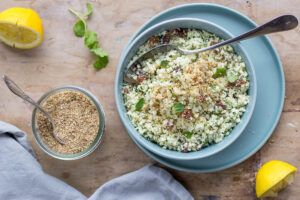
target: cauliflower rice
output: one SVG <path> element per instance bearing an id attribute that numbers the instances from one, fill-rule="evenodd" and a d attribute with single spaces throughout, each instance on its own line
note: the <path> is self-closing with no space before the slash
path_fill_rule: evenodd
<path id="1" fill-rule="evenodd" d="M 155 57 L 144 60 L 135 68 L 136 75 L 133 76 L 140 84 L 136 84 L 124 83 L 123 89 L 124 101 L 127 113 L 136 129 L 140 134 L 149 140 L 156 143 L 164 148 L 183 152 L 196 151 L 211 144 L 218 143 L 222 141 L 240 121 L 243 114 L 249 101 L 249 97 L 247 93 L 249 86 L 248 76 L 245 65 L 241 57 L 236 54 L 231 46 L 227 45 L 220 48 L 202 53 L 189 55 L 182 55 L 178 52 L 174 50 L 156 55 Z M 222 39 L 214 34 L 202 30 L 190 29 L 175 29 L 170 31 L 165 31 L 151 38 L 143 45 L 139 49 L 137 55 L 131 60 L 135 60 L 138 56 L 152 48 L 156 45 L 164 43 L 171 43 L 186 49 L 197 49 L 206 47 L 222 41 Z"/>

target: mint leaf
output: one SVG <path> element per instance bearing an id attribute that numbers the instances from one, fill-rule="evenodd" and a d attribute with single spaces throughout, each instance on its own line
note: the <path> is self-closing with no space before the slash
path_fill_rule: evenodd
<path id="1" fill-rule="evenodd" d="M 159 64 L 163 67 L 166 67 L 168 65 L 168 61 L 166 60 L 161 61 L 161 64 Z"/>
<path id="2" fill-rule="evenodd" d="M 179 113 L 183 112 L 184 108 L 183 104 L 181 103 L 175 103 L 173 107 L 175 112 L 178 113 Z"/>
<path id="3" fill-rule="evenodd" d="M 98 44 L 97 38 L 97 34 L 94 32 L 89 30 L 89 31 L 86 32 L 85 38 L 84 42 L 87 47 L 91 49 L 93 47 L 97 46 Z"/>
<path id="4" fill-rule="evenodd" d="M 106 67 L 109 61 L 108 60 L 108 53 L 98 46 L 99 42 L 97 40 L 97 35 L 95 32 L 91 31 L 87 31 L 87 27 L 86 23 L 84 19 L 89 17 L 92 13 L 93 12 L 92 5 L 89 3 L 86 4 L 87 10 L 87 14 L 84 15 L 70 8 L 69 9 L 70 12 L 79 18 L 79 21 L 73 26 L 73 30 L 76 36 L 81 37 L 85 36 L 84 43 L 90 50 L 93 54 L 97 56 L 97 58 L 93 65 L 95 69 L 100 69 Z"/>
<path id="5" fill-rule="evenodd" d="M 83 37 L 85 33 L 85 25 L 83 21 L 81 20 L 80 20 L 73 26 L 73 30 L 76 36 L 79 37 Z"/>
<path id="6" fill-rule="evenodd" d="M 226 68 L 219 68 L 215 71 L 217 72 L 212 76 L 214 79 L 224 76 L 226 73 Z"/>
<path id="7" fill-rule="evenodd" d="M 208 86 L 214 89 L 216 88 L 216 85 L 212 84 L 211 84 Z"/>
<path id="8" fill-rule="evenodd" d="M 108 63 L 108 57 L 106 56 L 104 57 L 98 57 L 96 61 L 95 61 L 93 65 L 95 69 L 102 69 L 102 68 L 106 67 L 106 66 Z"/>
<path id="9" fill-rule="evenodd" d="M 183 135 L 187 138 L 190 139 L 192 137 L 193 133 L 191 132 L 185 131 L 184 133 L 183 131 Z"/>
<path id="10" fill-rule="evenodd" d="M 144 98 L 140 98 L 142 99 L 139 99 L 138 103 L 136 105 L 136 111 L 140 111 L 142 108 L 144 104 Z"/>
<path id="11" fill-rule="evenodd" d="M 91 46 L 90 50 L 98 48 L 98 46 L 99 42 L 97 41 L 95 42 L 91 45 Z"/>
<path id="12" fill-rule="evenodd" d="M 93 9 L 92 11 L 92 5 L 89 3 L 86 4 L 86 5 L 88 12 L 85 16 L 85 17 L 89 17 L 92 13 Z"/>
<path id="13" fill-rule="evenodd" d="M 104 51 L 102 48 L 98 47 L 96 48 L 94 48 L 90 50 L 91 52 L 97 56 L 102 57 L 108 56 L 108 52 Z"/>
<path id="14" fill-rule="evenodd" d="M 238 76 L 234 75 L 227 75 L 227 77 L 226 77 L 228 82 L 233 83 L 237 80 L 238 80 Z"/>
<path id="15" fill-rule="evenodd" d="M 73 29 L 76 36 L 80 37 L 84 36 L 82 34 L 83 31 L 85 34 L 86 30 L 86 24 L 84 20 L 84 18 L 81 13 L 77 12 L 70 8 L 69 7 L 69 11 L 74 14 L 74 15 L 78 17 L 79 21 L 74 25 Z"/>

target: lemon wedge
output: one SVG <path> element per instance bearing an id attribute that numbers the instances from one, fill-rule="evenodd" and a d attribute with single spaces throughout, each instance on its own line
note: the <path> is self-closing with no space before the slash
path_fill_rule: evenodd
<path id="1" fill-rule="evenodd" d="M 10 8 L 0 13 L 0 40 L 6 44 L 10 46 L 22 49 L 29 49 L 38 46 L 42 42 L 43 38 L 43 29 L 42 22 L 39 16 L 36 12 L 31 9 L 21 8 Z"/>
<path id="2" fill-rule="evenodd" d="M 280 191 L 293 182 L 294 177 L 297 171 L 297 168 L 285 162 L 274 160 L 266 163 L 260 168 L 257 174 L 256 179 L 256 193 L 258 198 L 272 197 L 276 197 L 279 191 Z"/>

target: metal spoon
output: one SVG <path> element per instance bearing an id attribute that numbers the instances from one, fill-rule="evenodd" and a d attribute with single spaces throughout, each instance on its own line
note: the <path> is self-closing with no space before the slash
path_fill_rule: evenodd
<path id="1" fill-rule="evenodd" d="M 51 124 L 53 132 L 52 131 L 54 138 L 55 136 L 56 140 L 63 144 L 65 144 L 65 142 L 60 139 L 56 134 L 55 131 L 55 127 L 53 119 L 50 116 L 47 112 L 43 109 L 33 100 L 26 94 L 25 93 L 22 89 L 19 88 L 17 84 L 10 79 L 10 78 L 5 75 L 3 75 L 3 79 L 8 88 L 16 95 L 23 99 L 24 100 L 28 102 L 34 106 L 38 109 L 47 117 Z"/>
<path id="2" fill-rule="evenodd" d="M 171 44 L 163 44 L 155 47 L 151 49 L 143 54 L 129 65 L 125 73 L 124 81 L 131 83 L 139 83 L 129 75 L 135 74 L 133 67 L 136 67 L 143 60 L 148 58 L 152 58 L 160 52 L 166 52 L 172 50 L 176 50 L 182 54 L 189 54 L 198 53 L 206 51 L 220 47 L 231 43 L 259 36 L 277 32 L 285 31 L 293 29 L 298 26 L 298 21 L 296 17 L 292 15 L 283 15 L 276 18 L 264 24 L 245 33 L 238 36 L 216 44 L 205 48 L 193 50 L 189 50 L 183 49 L 175 45 Z"/>

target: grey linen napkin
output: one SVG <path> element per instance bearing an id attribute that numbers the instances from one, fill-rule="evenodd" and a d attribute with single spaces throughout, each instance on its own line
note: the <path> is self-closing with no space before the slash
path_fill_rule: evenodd
<path id="1" fill-rule="evenodd" d="M 192 200 L 193 198 L 185 188 L 179 183 L 166 171 L 152 165 L 148 165 L 138 170 L 109 181 L 103 185 L 89 198 L 86 197 L 78 191 L 60 180 L 45 173 L 36 159 L 33 151 L 27 140 L 26 134 L 14 126 L 0 121 L 0 199 L 7 200 L 17 199 L 28 200 L 88 200 L 122 200 L 147 200 L 153 199 L 158 200 L 162 199 L 183 200 Z"/>

